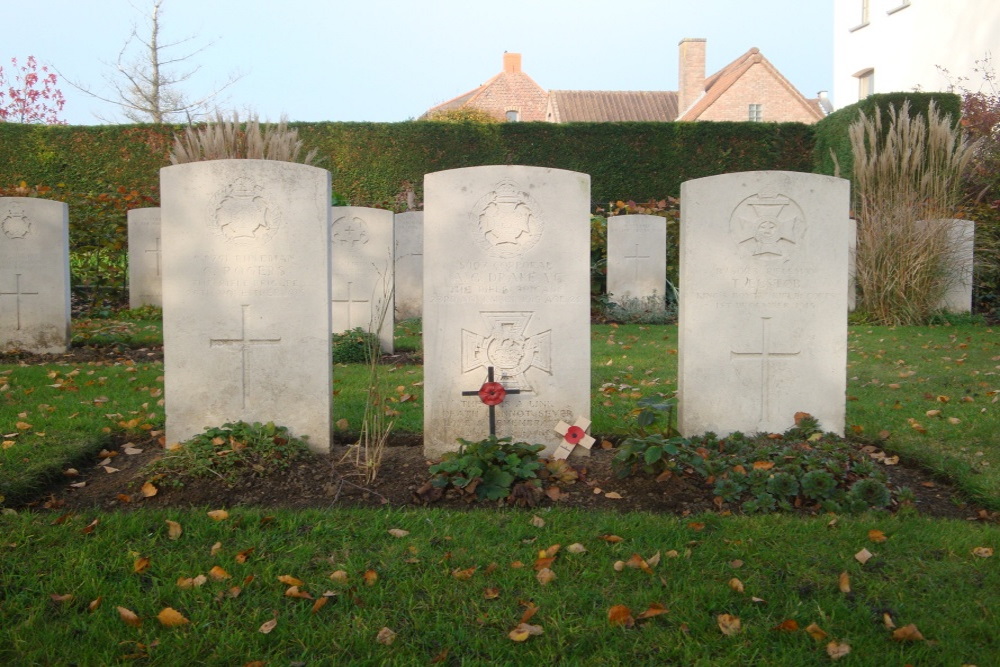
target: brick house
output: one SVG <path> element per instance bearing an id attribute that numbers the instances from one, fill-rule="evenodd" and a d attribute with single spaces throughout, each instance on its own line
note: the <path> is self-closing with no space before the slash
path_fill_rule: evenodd
<path id="1" fill-rule="evenodd" d="M 466 107 L 471 107 L 488 112 L 499 120 L 528 122 L 545 120 L 545 112 L 548 93 L 529 76 L 521 70 L 521 53 L 503 53 L 503 67 L 502 71 L 477 88 L 429 109 L 421 118 L 425 119 L 432 116 L 436 113 Z"/>
<path id="2" fill-rule="evenodd" d="M 807 99 L 754 47 L 712 75 L 705 77 L 706 39 L 683 39 L 679 45 L 679 91 L 545 91 L 521 70 L 521 54 L 504 53 L 504 71 L 476 89 L 430 109 L 422 118 L 442 110 L 469 107 L 484 109 L 499 119 L 514 121 L 542 120 L 557 123 L 577 122 L 682 121 L 756 121 L 813 123 L 823 118 L 825 113 L 818 99 Z"/>

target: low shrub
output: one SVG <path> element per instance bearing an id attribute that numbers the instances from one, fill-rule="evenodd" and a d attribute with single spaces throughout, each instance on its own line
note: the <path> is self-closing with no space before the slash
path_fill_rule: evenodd
<path id="1" fill-rule="evenodd" d="M 379 341 L 376 334 L 364 330 L 359 327 L 332 336 L 332 359 L 334 363 L 366 363 L 380 353 Z"/>
<path id="2" fill-rule="evenodd" d="M 542 464 L 538 456 L 544 445 L 521 442 L 511 442 L 511 437 L 499 438 L 492 435 L 482 440 L 473 442 L 459 438 L 461 445 L 457 451 L 446 453 L 440 462 L 428 468 L 433 477 L 418 494 L 430 500 L 449 489 L 457 490 L 467 501 L 482 500 L 504 500 L 522 506 L 535 504 L 541 495 L 541 483 L 537 476 Z"/>

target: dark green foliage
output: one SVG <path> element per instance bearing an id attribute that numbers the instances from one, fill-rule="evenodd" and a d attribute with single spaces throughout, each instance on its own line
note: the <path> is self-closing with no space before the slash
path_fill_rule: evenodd
<path id="1" fill-rule="evenodd" d="M 853 155 L 847 129 L 863 111 L 869 118 L 873 116 L 876 108 L 881 109 L 883 116 L 887 116 L 890 104 L 899 110 L 905 101 L 909 101 L 911 115 L 926 115 L 930 102 L 935 100 L 939 112 L 945 116 L 950 115 L 956 124 L 959 120 L 961 111 L 961 98 L 953 93 L 898 92 L 872 95 L 856 103 L 833 112 L 815 125 L 814 167 L 809 170 L 823 174 L 834 175 L 838 163 L 841 177 L 851 179 L 853 172 Z M 836 163 L 831 155 L 831 151 L 836 157 Z"/>
<path id="2" fill-rule="evenodd" d="M 518 485 L 526 485 L 541 490 L 536 471 L 542 466 L 537 455 L 545 446 L 512 441 L 510 437 L 500 438 L 492 435 L 482 440 L 474 442 L 459 439 L 461 445 L 458 451 L 445 454 L 441 462 L 430 467 L 431 483 L 435 488 L 444 489 L 451 487 L 463 491 L 471 501 L 473 493 L 478 500 L 501 500 L 509 497 Z M 529 496 L 522 493 L 517 496 L 524 499 Z"/>
<path id="3" fill-rule="evenodd" d="M 307 456 L 309 452 L 306 441 L 291 435 L 286 427 L 275 425 L 272 421 L 265 424 L 239 421 L 211 428 L 183 443 L 179 449 L 167 452 L 165 456 L 149 466 L 150 471 L 164 478 L 167 483 L 182 486 L 186 478 L 216 476 L 224 483 L 232 484 L 245 474 L 262 475 L 287 468 L 290 462 Z"/>
<path id="4" fill-rule="evenodd" d="M 711 488 L 718 502 L 738 505 L 745 513 L 760 513 L 804 507 L 813 511 L 856 512 L 882 508 L 912 498 L 912 492 L 902 489 L 892 490 L 885 484 L 885 477 L 868 456 L 831 434 L 822 434 L 816 421 L 807 417 L 779 438 L 763 434 L 750 438 L 736 432 L 723 440 L 710 433 L 698 438 L 668 437 L 660 433 L 627 438 L 621 444 L 613 460 L 614 471 L 621 477 L 639 473 L 658 476 L 666 473 L 687 477 Z"/>
<path id="5" fill-rule="evenodd" d="M 332 363 L 366 363 L 379 353 L 379 341 L 377 335 L 359 327 L 332 336 Z"/>

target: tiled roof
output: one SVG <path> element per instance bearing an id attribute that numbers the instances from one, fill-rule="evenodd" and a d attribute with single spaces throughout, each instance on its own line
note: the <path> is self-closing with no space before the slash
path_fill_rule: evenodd
<path id="1" fill-rule="evenodd" d="M 678 112 L 677 103 L 678 94 L 674 91 L 580 91 L 554 90 L 549 92 L 548 120 L 556 123 L 579 122 L 613 122 L 646 121 L 666 122 L 675 120 Z"/>
<path id="2" fill-rule="evenodd" d="M 686 110 L 679 110 L 680 115 L 676 120 L 695 121 L 752 67 L 759 64 L 767 69 L 779 83 L 787 89 L 791 95 L 801 101 L 802 105 L 819 120 L 823 118 L 823 114 L 817 103 L 811 103 L 760 53 L 758 48 L 753 47 L 714 74 L 706 78 L 704 86 L 704 94 Z"/>
<path id="3" fill-rule="evenodd" d="M 506 110 L 514 109 L 519 112 L 521 121 L 541 121 L 545 119 L 545 111 L 547 92 L 530 77 L 522 72 L 501 72 L 477 88 L 429 109 L 421 118 L 425 118 L 437 112 L 469 106 L 485 110 L 503 120 Z"/>

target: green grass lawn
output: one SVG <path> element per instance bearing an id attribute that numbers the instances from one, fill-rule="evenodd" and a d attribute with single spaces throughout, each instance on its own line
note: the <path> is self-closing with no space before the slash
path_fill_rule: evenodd
<path id="1" fill-rule="evenodd" d="M 821 517 L 609 514 L 560 510 L 461 512 L 410 509 L 280 511 L 235 507 L 219 522 L 206 515 L 210 508 L 62 515 L 31 511 L 0 514 L 0 664 L 248 664 L 430 664 L 545 664 L 826 665 L 829 645 L 851 647 L 843 665 L 1000 664 L 997 611 L 999 527 L 995 524 L 924 519 L 910 512 Z M 1000 405 L 1000 343 L 993 328 L 967 325 L 898 328 L 850 327 L 848 428 L 947 475 L 994 509 L 1000 506 Z M 163 429 L 162 364 L 52 364 L 41 366 L 0 365 L 0 491 L 13 498 L 100 449 L 110 433 L 145 434 Z M 672 395 L 676 387 L 676 326 L 603 325 L 592 327 L 593 429 L 596 434 L 629 434 L 639 398 Z M 422 405 L 422 368 L 400 365 L 380 368 L 389 410 L 402 431 L 420 432 Z M 335 368 L 335 418 L 356 429 L 365 398 L 366 367 L 346 364 Z M 156 323 L 106 324 L 95 325 L 107 345 L 144 346 Z M 536 577 L 539 552 L 561 544 L 549 568 L 557 578 L 543 585 Z M 530 605 L 538 609 L 526 622 L 538 628 L 522 642 L 510 638 Z M 926 640 L 896 641 L 887 625 L 915 626 Z M 668 611 L 627 625 L 613 625 L 608 614 L 635 617 L 660 605 Z M 401 350 L 419 346 L 419 322 L 404 323 Z M 168 607 L 188 622 L 168 627 L 156 618 Z M 728 637 L 719 626 L 727 614 L 740 620 L 740 631 Z M 118 608 L 137 614 L 138 625 L 127 624 Z M 171 540 L 168 520 L 179 524 L 183 533 Z M 874 555 L 863 565 L 856 557 L 864 548 Z M 202 574 L 203 586 L 179 586 Z"/>

